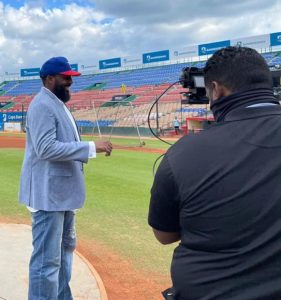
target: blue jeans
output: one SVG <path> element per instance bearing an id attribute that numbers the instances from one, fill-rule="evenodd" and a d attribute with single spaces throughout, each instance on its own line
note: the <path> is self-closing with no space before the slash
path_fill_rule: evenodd
<path id="1" fill-rule="evenodd" d="M 29 291 L 28 300 L 72 300 L 71 289 L 70 291 L 69 283 L 71 276 L 73 252 L 76 246 L 75 221 L 75 213 L 71 211 L 54 212 L 38 211 L 32 214 L 32 226 L 33 250 L 29 267 Z"/>

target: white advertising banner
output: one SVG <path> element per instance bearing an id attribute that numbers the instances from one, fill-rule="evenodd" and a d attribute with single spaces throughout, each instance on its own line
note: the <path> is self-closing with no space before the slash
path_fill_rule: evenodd
<path id="1" fill-rule="evenodd" d="M 7 122 L 5 123 L 4 124 L 4 131 L 11 132 L 21 132 L 21 123 Z"/>
<path id="2" fill-rule="evenodd" d="M 86 64 L 83 64 L 79 65 L 79 71 L 81 71 L 83 73 L 94 72 L 98 72 L 99 70 L 98 64 L 91 64 L 93 65 Z"/>
<path id="3" fill-rule="evenodd" d="M 181 48 L 175 49 L 170 50 L 170 60 L 178 60 L 190 57 L 197 57 L 198 55 L 198 46 L 196 45 L 192 46 L 189 46 Z"/>
<path id="4" fill-rule="evenodd" d="M 270 35 L 268 34 L 264 34 L 266 35 L 263 35 L 248 37 L 237 39 L 235 39 L 231 40 L 231 45 L 234 46 L 240 46 L 247 47 L 259 50 L 260 49 L 270 48 Z"/>
<path id="5" fill-rule="evenodd" d="M 132 56 L 122 57 L 121 60 L 121 65 L 122 67 L 135 66 L 142 65 L 142 56 L 140 55 L 138 56 Z"/>

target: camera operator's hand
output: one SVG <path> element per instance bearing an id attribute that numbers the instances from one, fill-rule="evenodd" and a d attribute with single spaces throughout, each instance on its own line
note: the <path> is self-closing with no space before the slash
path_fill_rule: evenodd
<path id="1" fill-rule="evenodd" d="M 112 151 L 112 146 L 111 142 L 107 141 L 96 141 L 95 144 L 96 148 L 96 152 L 99 153 L 105 152 L 106 154 L 106 156 L 110 156 L 110 155 Z"/>

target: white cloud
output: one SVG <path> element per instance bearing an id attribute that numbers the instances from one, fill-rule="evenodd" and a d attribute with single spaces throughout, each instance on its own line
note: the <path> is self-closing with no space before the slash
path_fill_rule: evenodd
<path id="1" fill-rule="evenodd" d="M 60 8 L 44 8 L 35 4 L 38 3 L 44 7 L 45 0 L 31 1 L 18 9 L 8 5 L 4 5 L 0 0 L 0 75 L 6 71 L 13 72 L 25 67 L 40 67 L 45 60 L 53 56 L 66 56 L 73 63 L 92 65 L 97 63 L 101 59 L 138 54 L 149 51 L 168 49 L 202 43 L 281 31 L 281 1 L 248 0 L 242 1 L 211 0 L 207 1 L 199 0 L 193 2 L 182 0 L 152 0 L 148 1 L 110 0 L 95 0 L 95 6 L 80 6 L 74 3 L 65 5 Z"/>
<path id="2" fill-rule="evenodd" d="M 125 17 L 133 23 L 139 23 L 143 24 L 148 22 L 151 23 L 172 23 L 180 21 L 182 22 L 198 20 L 203 21 L 211 17 L 222 17 L 224 18 L 238 16 L 242 14 L 246 14 L 258 11 L 262 12 L 263 10 L 281 2 L 278 0 L 248 0 L 240 1 L 218 0 L 199 0 L 195 1 L 177 0 L 154 0 L 146 1 L 138 0 L 134 1 L 128 0 L 94 0 L 96 7 L 106 13 L 116 17 Z"/>

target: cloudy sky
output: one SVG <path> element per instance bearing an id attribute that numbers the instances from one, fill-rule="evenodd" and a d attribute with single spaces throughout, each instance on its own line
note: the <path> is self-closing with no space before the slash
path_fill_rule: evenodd
<path id="1" fill-rule="evenodd" d="M 242 0 L 238 1 L 220 0 L 196 0 L 192 1 L 184 0 L 80 0 L 75 1 L 63 0 L 12 0 L 0 0 L 0 76 L 8 72 L 17 72 L 20 68 L 40 67 L 45 60 L 53 56 L 67 56 L 70 62 L 88 65 L 95 64 L 101 59 L 138 54 L 149 51 L 155 51 L 204 43 L 270 33 L 281 31 L 281 0 Z"/>

